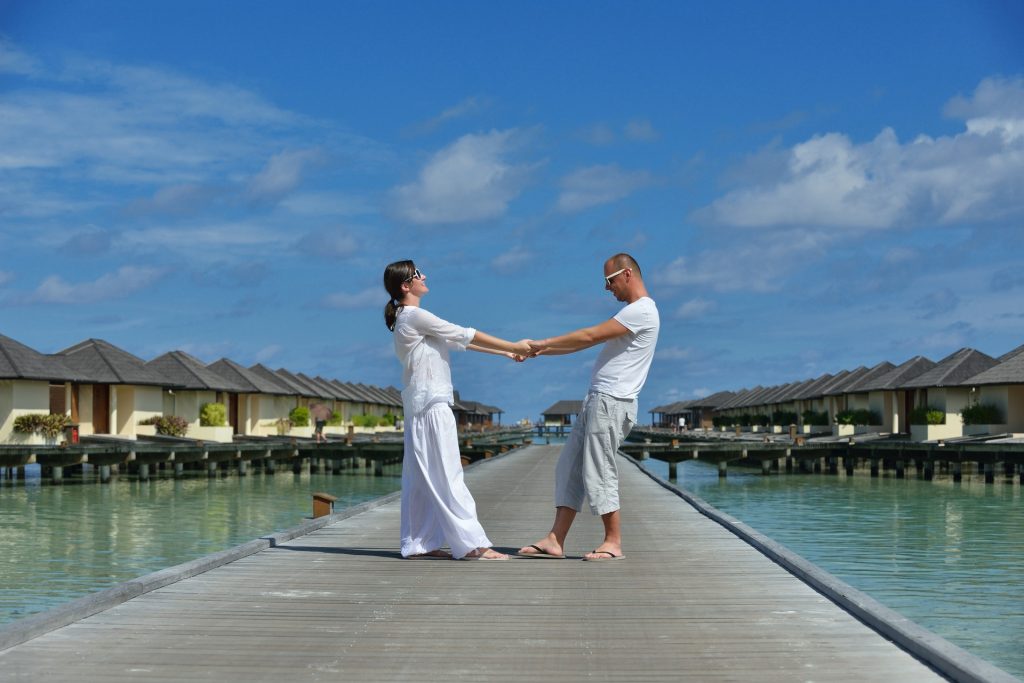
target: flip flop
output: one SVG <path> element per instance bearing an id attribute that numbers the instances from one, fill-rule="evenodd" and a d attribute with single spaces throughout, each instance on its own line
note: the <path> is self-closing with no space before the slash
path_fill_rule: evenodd
<path id="1" fill-rule="evenodd" d="M 538 552 L 528 553 L 520 551 L 516 553 L 517 556 L 530 558 L 553 559 L 565 559 L 565 555 L 559 555 L 548 553 L 538 546 L 532 544 L 527 547 L 533 548 Z"/>
<path id="2" fill-rule="evenodd" d="M 608 561 L 625 559 L 625 555 L 616 555 L 610 551 L 602 551 L 594 550 L 589 554 L 605 554 L 609 557 L 583 557 L 583 561 Z"/>

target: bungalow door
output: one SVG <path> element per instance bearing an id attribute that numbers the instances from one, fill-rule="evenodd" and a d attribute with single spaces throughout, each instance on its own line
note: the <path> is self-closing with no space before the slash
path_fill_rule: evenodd
<path id="1" fill-rule="evenodd" d="M 228 420 L 229 424 L 233 429 L 233 434 L 239 434 L 239 395 L 236 393 L 230 393 L 228 396 Z"/>
<path id="2" fill-rule="evenodd" d="M 93 433 L 98 434 L 110 434 L 110 389 L 109 385 L 93 385 L 93 392 L 92 411 Z"/>

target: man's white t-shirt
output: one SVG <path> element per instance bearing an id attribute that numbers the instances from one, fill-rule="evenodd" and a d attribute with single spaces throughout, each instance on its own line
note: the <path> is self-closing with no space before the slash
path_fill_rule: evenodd
<path id="1" fill-rule="evenodd" d="M 613 318 L 630 331 L 626 334 L 606 342 L 595 363 L 591 379 L 591 391 L 596 391 L 624 399 L 635 399 L 645 383 L 655 351 L 660 325 L 660 317 L 654 301 L 648 297 L 643 297 L 622 308 Z"/>

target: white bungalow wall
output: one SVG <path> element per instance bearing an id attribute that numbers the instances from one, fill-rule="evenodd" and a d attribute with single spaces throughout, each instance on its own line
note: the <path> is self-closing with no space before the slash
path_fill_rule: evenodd
<path id="1" fill-rule="evenodd" d="M 129 438 L 136 438 L 137 434 L 136 426 L 141 421 L 162 415 L 164 405 L 162 388 L 154 386 L 118 385 L 111 387 L 110 396 L 110 408 L 111 412 L 110 421 L 112 432 L 117 435 Z"/>
<path id="2" fill-rule="evenodd" d="M 873 391 L 866 394 L 867 400 L 867 409 L 871 410 L 880 415 L 882 419 L 881 430 L 884 432 L 896 433 L 899 429 L 900 419 L 898 411 L 895 407 L 896 403 L 894 399 L 896 392 L 890 391 Z"/>
<path id="3" fill-rule="evenodd" d="M 0 380 L 0 442 L 8 443 L 23 442 L 29 440 L 28 435 L 14 432 L 14 419 L 21 415 L 37 413 L 49 414 L 49 383 L 44 381 L 14 380 Z"/>
<path id="4" fill-rule="evenodd" d="M 979 387 L 977 394 L 977 403 L 982 404 L 991 404 L 996 406 L 1002 413 L 1006 422 L 1006 430 L 1012 432 L 1024 432 L 1024 385 L 993 385 Z"/>

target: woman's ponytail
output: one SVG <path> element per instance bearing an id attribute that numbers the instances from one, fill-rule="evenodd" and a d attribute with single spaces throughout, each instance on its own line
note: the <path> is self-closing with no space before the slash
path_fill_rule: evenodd
<path id="1" fill-rule="evenodd" d="M 383 284 L 390 297 L 384 308 L 385 323 L 389 330 L 393 331 L 397 320 L 398 313 L 404 305 L 400 302 L 404 295 L 401 285 L 411 280 L 416 271 L 415 263 L 411 260 L 405 260 L 392 263 L 386 267 L 383 278 Z"/>

